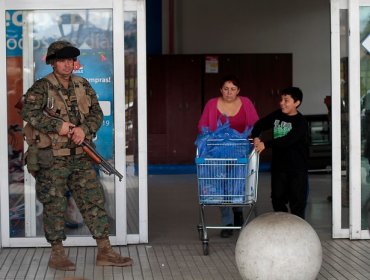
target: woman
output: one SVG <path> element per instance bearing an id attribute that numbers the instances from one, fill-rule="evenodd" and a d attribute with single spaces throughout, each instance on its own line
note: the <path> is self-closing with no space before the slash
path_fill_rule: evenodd
<path id="1" fill-rule="evenodd" d="M 251 128 L 258 119 L 258 115 L 252 103 L 248 97 L 239 96 L 240 88 L 239 79 L 235 76 L 225 76 L 220 83 L 220 87 L 221 97 L 212 98 L 207 103 L 204 109 L 198 124 L 198 131 L 201 132 L 203 127 L 207 127 L 212 131 L 216 130 L 218 120 L 220 119 L 222 123 L 225 123 L 227 118 L 229 119 L 230 127 L 242 133 L 248 128 Z M 241 226 L 243 223 L 243 213 L 241 207 L 220 207 L 221 212 L 222 224 L 225 226 Z M 221 232 L 221 237 L 225 238 L 230 237 L 233 233 L 233 229 L 223 229 Z"/>

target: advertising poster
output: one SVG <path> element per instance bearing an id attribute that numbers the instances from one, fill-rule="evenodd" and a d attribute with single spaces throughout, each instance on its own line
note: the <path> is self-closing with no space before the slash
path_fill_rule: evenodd
<path id="1" fill-rule="evenodd" d="M 20 110 L 17 108 L 17 104 L 21 97 L 23 92 L 22 67 L 22 13 L 18 11 L 7 11 L 6 16 L 6 48 L 7 56 L 6 60 L 7 68 L 7 79 L 8 119 L 8 127 L 9 149 L 10 156 L 15 156 L 14 154 L 23 152 L 23 138 L 21 133 L 21 129 L 23 125 L 22 118 L 20 114 Z"/>
<path id="2" fill-rule="evenodd" d="M 57 21 L 48 14 L 43 13 L 37 14 L 38 20 L 35 21 L 34 32 L 34 42 L 35 80 L 39 79 L 50 73 L 52 70 L 51 66 L 44 64 L 48 46 L 53 42 L 59 40 L 67 40 L 77 47 L 81 53 L 75 65 L 74 74 L 81 76 L 87 79 L 96 92 L 104 114 L 104 121 L 94 140 L 97 151 L 107 160 L 113 160 L 113 149 L 114 145 L 113 140 L 114 125 L 113 98 L 113 71 L 112 38 L 112 31 L 109 26 L 110 14 L 107 12 L 98 13 L 90 12 L 87 14 L 78 12 L 70 14 L 61 11 L 59 15 L 54 14 L 58 19 Z M 42 23 L 43 21 L 53 23 L 46 27 Z"/>
<path id="3" fill-rule="evenodd" d="M 205 73 L 217 73 L 219 72 L 218 67 L 219 69 L 219 63 L 218 56 L 206 56 L 205 61 Z"/>
<path id="4" fill-rule="evenodd" d="M 80 49 L 81 54 L 75 64 L 74 73 L 87 79 L 96 92 L 104 114 L 103 123 L 94 140 L 97 150 L 108 162 L 113 160 L 114 148 L 113 76 L 112 32 L 111 27 L 111 11 L 107 10 L 100 11 L 77 11 L 71 15 L 65 11 L 41 11 L 33 12 L 34 20 L 29 38 L 33 38 L 33 48 L 23 48 L 23 24 L 27 24 L 22 21 L 22 11 L 7 11 L 6 15 L 7 67 L 7 103 L 8 121 L 9 195 L 10 237 L 25 236 L 24 220 L 25 220 L 23 148 L 24 143 L 23 136 L 23 121 L 21 115 L 21 97 L 28 89 L 23 87 L 23 67 L 28 70 L 25 74 L 32 73 L 31 81 L 35 81 L 52 72 L 52 67 L 44 62 L 48 46 L 56 40 L 67 40 Z M 108 213 L 114 213 L 114 197 L 107 185 L 106 199 L 109 206 Z M 23 57 L 32 57 L 34 62 L 27 65 L 23 65 Z M 36 235 L 42 235 L 42 219 L 37 219 L 37 228 L 41 230 Z M 72 217 L 68 212 L 79 213 L 68 206 L 65 217 Z M 81 235 L 81 229 L 76 232 L 67 233 Z M 81 225 L 72 219 L 74 226 Z M 37 217 L 42 212 L 36 211 Z"/>
<path id="5" fill-rule="evenodd" d="M 22 71 L 23 67 L 22 60 L 22 13 L 19 11 L 6 11 L 6 55 L 7 77 L 7 118 L 8 140 L 9 188 L 9 229 L 11 237 L 22 236 L 24 231 L 24 180 L 23 157 L 23 122 L 20 111 L 21 107 L 20 101 L 23 93 L 23 78 Z"/>
<path id="6" fill-rule="evenodd" d="M 96 92 L 104 114 L 104 118 L 103 123 L 97 134 L 96 138 L 94 142 L 99 153 L 107 160 L 111 160 L 113 157 L 113 153 L 112 148 L 107 147 L 113 147 L 113 130 L 114 124 L 113 113 L 113 77 L 112 73 L 113 69 L 112 64 L 112 52 L 105 49 L 104 50 L 92 49 L 87 45 L 76 46 L 80 49 L 81 54 L 75 64 L 74 74 L 81 76 L 87 79 Z M 50 65 L 45 65 L 45 59 L 47 48 L 41 48 L 35 51 L 35 76 L 36 80 L 41 78 L 50 73 L 52 69 Z"/>

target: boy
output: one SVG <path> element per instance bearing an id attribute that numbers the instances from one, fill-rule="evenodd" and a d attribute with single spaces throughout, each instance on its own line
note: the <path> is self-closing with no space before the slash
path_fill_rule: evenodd
<path id="1" fill-rule="evenodd" d="M 256 150 L 259 154 L 266 148 L 272 148 L 271 181 L 271 198 L 274 211 L 284 212 L 288 212 L 287 204 L 289 204 L 290 212 L 304 219 L 306 203 L 308 191 L 308 169 L 307 165 L 308 149 L 308 128 L 307 121 L 297 109 L 301 105 L 303 97 L 302 91 L 296 87 L 290 87 L 283 90 L 281 94 L 280 109 L 271 113 L 265 117 L 256 122 L 252 131 L 252 136 Z M 273 129 L 273 139 L 269 141 L 262 141 L 260 136 L 262 132 L 269 129 Z"/>

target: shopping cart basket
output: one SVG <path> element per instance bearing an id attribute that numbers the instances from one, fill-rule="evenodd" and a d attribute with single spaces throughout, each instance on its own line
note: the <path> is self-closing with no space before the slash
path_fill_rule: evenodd
<path id="1" fill-rule="evenodd" d="M 258 170 L 259 166 L 259 155 L 253 148 L 252 144 L 247 139 L 232 139 L 226 142 L 221 139 L 208 140 L 206 145 L 222 150 L 223 158 L 203 157 L 199 157 L 197 152 L 196 162 L 197 168 L 198 189 L 200 210 L 200 223 L 198 226 L 199 237 L 202 242 L 204 255 L 208 255 L 209 251 L 208 247 L 209 243 L 209 239 L 207 233 L 207 229 L 241 229 L 248 221 L 257 201 Z M 246 215 L 246 218 L 242 226 L 212 226 L 206 225 L 205 218 L 205 206 L 234 207 L 245 207 L 250 208 Z M 249 151 L 244 157 L 240 157 L 240 151 Z"/>

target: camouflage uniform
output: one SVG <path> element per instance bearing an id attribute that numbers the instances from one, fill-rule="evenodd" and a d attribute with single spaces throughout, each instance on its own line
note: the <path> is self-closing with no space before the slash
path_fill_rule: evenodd
<path id="1" fill-rule="evenodd" d="M 66 139 L 57 148 L 49 146 L 38 149 L 38 163 L 40 167 L 35 175 L 36 181 L 36 192 L 38 198 L 44 205 L 43 216 L 44 228 L 46 240 L 50 243 L 67 239 L 64 232 L 64 214 L 67 206 L 66 191 L 70 190 L 83 217 L 85 222 L 94 238 L 103 238 L 108 237 L 109 229 L 108 217 L 104 207 L 105 201 L 103 187 L 99 181 L 91 159 L 84 153 L 76 153 L 78 146 L 66 136 L 58 136 Z M 96 94 L 87 80 L 79 77 L 80 84 L 71 78 L 67 90 L 60 84 L 55 88 L 66 101 L 68 116 L 68 121 L 83 129 L 87 139 L 92 139 L 102 124 L 103 116 Z M 26 93 L 22 113 L 23 119 L 34 127 L 36 131 L 46 134 L 52 134 L 57 135 L 64 121 L 47 116 L 43 113 L 44 108 L 53 107 L 52 101 L 48 98 L 51 85 L 49 79 L 43 78 L 35 82 Z M 88 104 L 78 104 L 75 91 L 81 85 L 89 98 Z M 70 155 L 55 155 L 59 148 L 70 151 Z M 88 113 L 81 114 L 80 106 L 88 106 Z"/>

